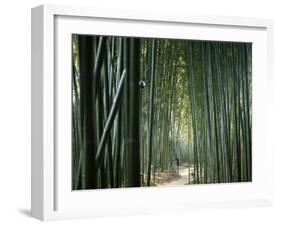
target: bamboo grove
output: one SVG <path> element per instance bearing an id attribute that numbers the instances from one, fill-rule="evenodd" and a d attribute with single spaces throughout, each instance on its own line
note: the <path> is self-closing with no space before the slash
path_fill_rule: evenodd
<path id="1" fill-rule="evenodd" d="M 174 175 L 178 173 L 177 164 L 187 167 L 188 172 L 186 184 L 241 182 L 252 181 L 251 130 L 252 106 L 251 91 L 251 60 L 252 52 L 250 43 L 180 40 L 99 36 L 72 35 L 72 58 L 73 62 L 72 83 L 72 186 L 73 190 L 88 189 L 151 186 L 155 185 L 155 175 L 160 172 Z"/>

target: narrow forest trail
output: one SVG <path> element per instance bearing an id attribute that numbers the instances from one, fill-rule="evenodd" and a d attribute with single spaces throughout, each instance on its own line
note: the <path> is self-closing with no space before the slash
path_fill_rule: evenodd
<path id="1" fill-rule="evenodd" d="M 180 166 L 179 169 L 179 173 L 180 177 L 179 177 L 174 180 L 164 184 L 162 185 L 166 186 L 173 186 L 186 185 L 188 181 L 188 173 L 189 175 L 188 169 L 189 168 L 185 167 Z"/>

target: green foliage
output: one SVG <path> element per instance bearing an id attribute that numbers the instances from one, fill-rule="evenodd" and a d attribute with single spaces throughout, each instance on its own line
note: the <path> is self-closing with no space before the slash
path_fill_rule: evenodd
<path id="1" fill-rule="evenodd" d="M 73 189 L 150 186 L 154 181 L 156 172 L 161 171 L 174 172 L 177 159 L 190 170 L 186 183 L 214 183 L 251 181 L 252 176 L 251 137 L 251 44 L 241 43 L 179 40 L 91 36 L 73 35 L 72 50 L 73 55 L 72 94 L 72 159 Z M 138 86 L 141 79 L 146 83 L 145 87 Z"/>

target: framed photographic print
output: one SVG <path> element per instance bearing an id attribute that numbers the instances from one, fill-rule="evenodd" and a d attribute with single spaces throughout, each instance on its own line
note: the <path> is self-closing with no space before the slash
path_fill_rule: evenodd
<path id="1" fill-rule="evenodd" d="M 129 12 L 91 9 L 85 8 L 45 5 L 32 9 L 32 216 L 43 220 L 180 211 L 195 209 L 259 206 L 272 204 L 273 183 L 269 173 L 272 167 L 272 153 L 267 142 L 267 101 L 270 96 L 272 57 L 272 21 L 260 19 L 170 14 L 155 14 L 147 12 Z"/>

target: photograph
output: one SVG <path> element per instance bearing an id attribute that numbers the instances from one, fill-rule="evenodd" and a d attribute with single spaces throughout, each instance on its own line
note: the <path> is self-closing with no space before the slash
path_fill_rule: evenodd
<path id="1" fill-rule="evenodd" d="M 72 110 L 72 139 L 71 144 L 72 162 L 72 190 L 116 188 L 186 186 L 208 184 L 252 182 L 252 42 L 236 42 L 161 38 L 157 37 L 132 37 L 77 34 L 72 34 L 71 48 L 72 54 L 72 71 L 71 75 L 72 83 L 71 93 Z"/>

